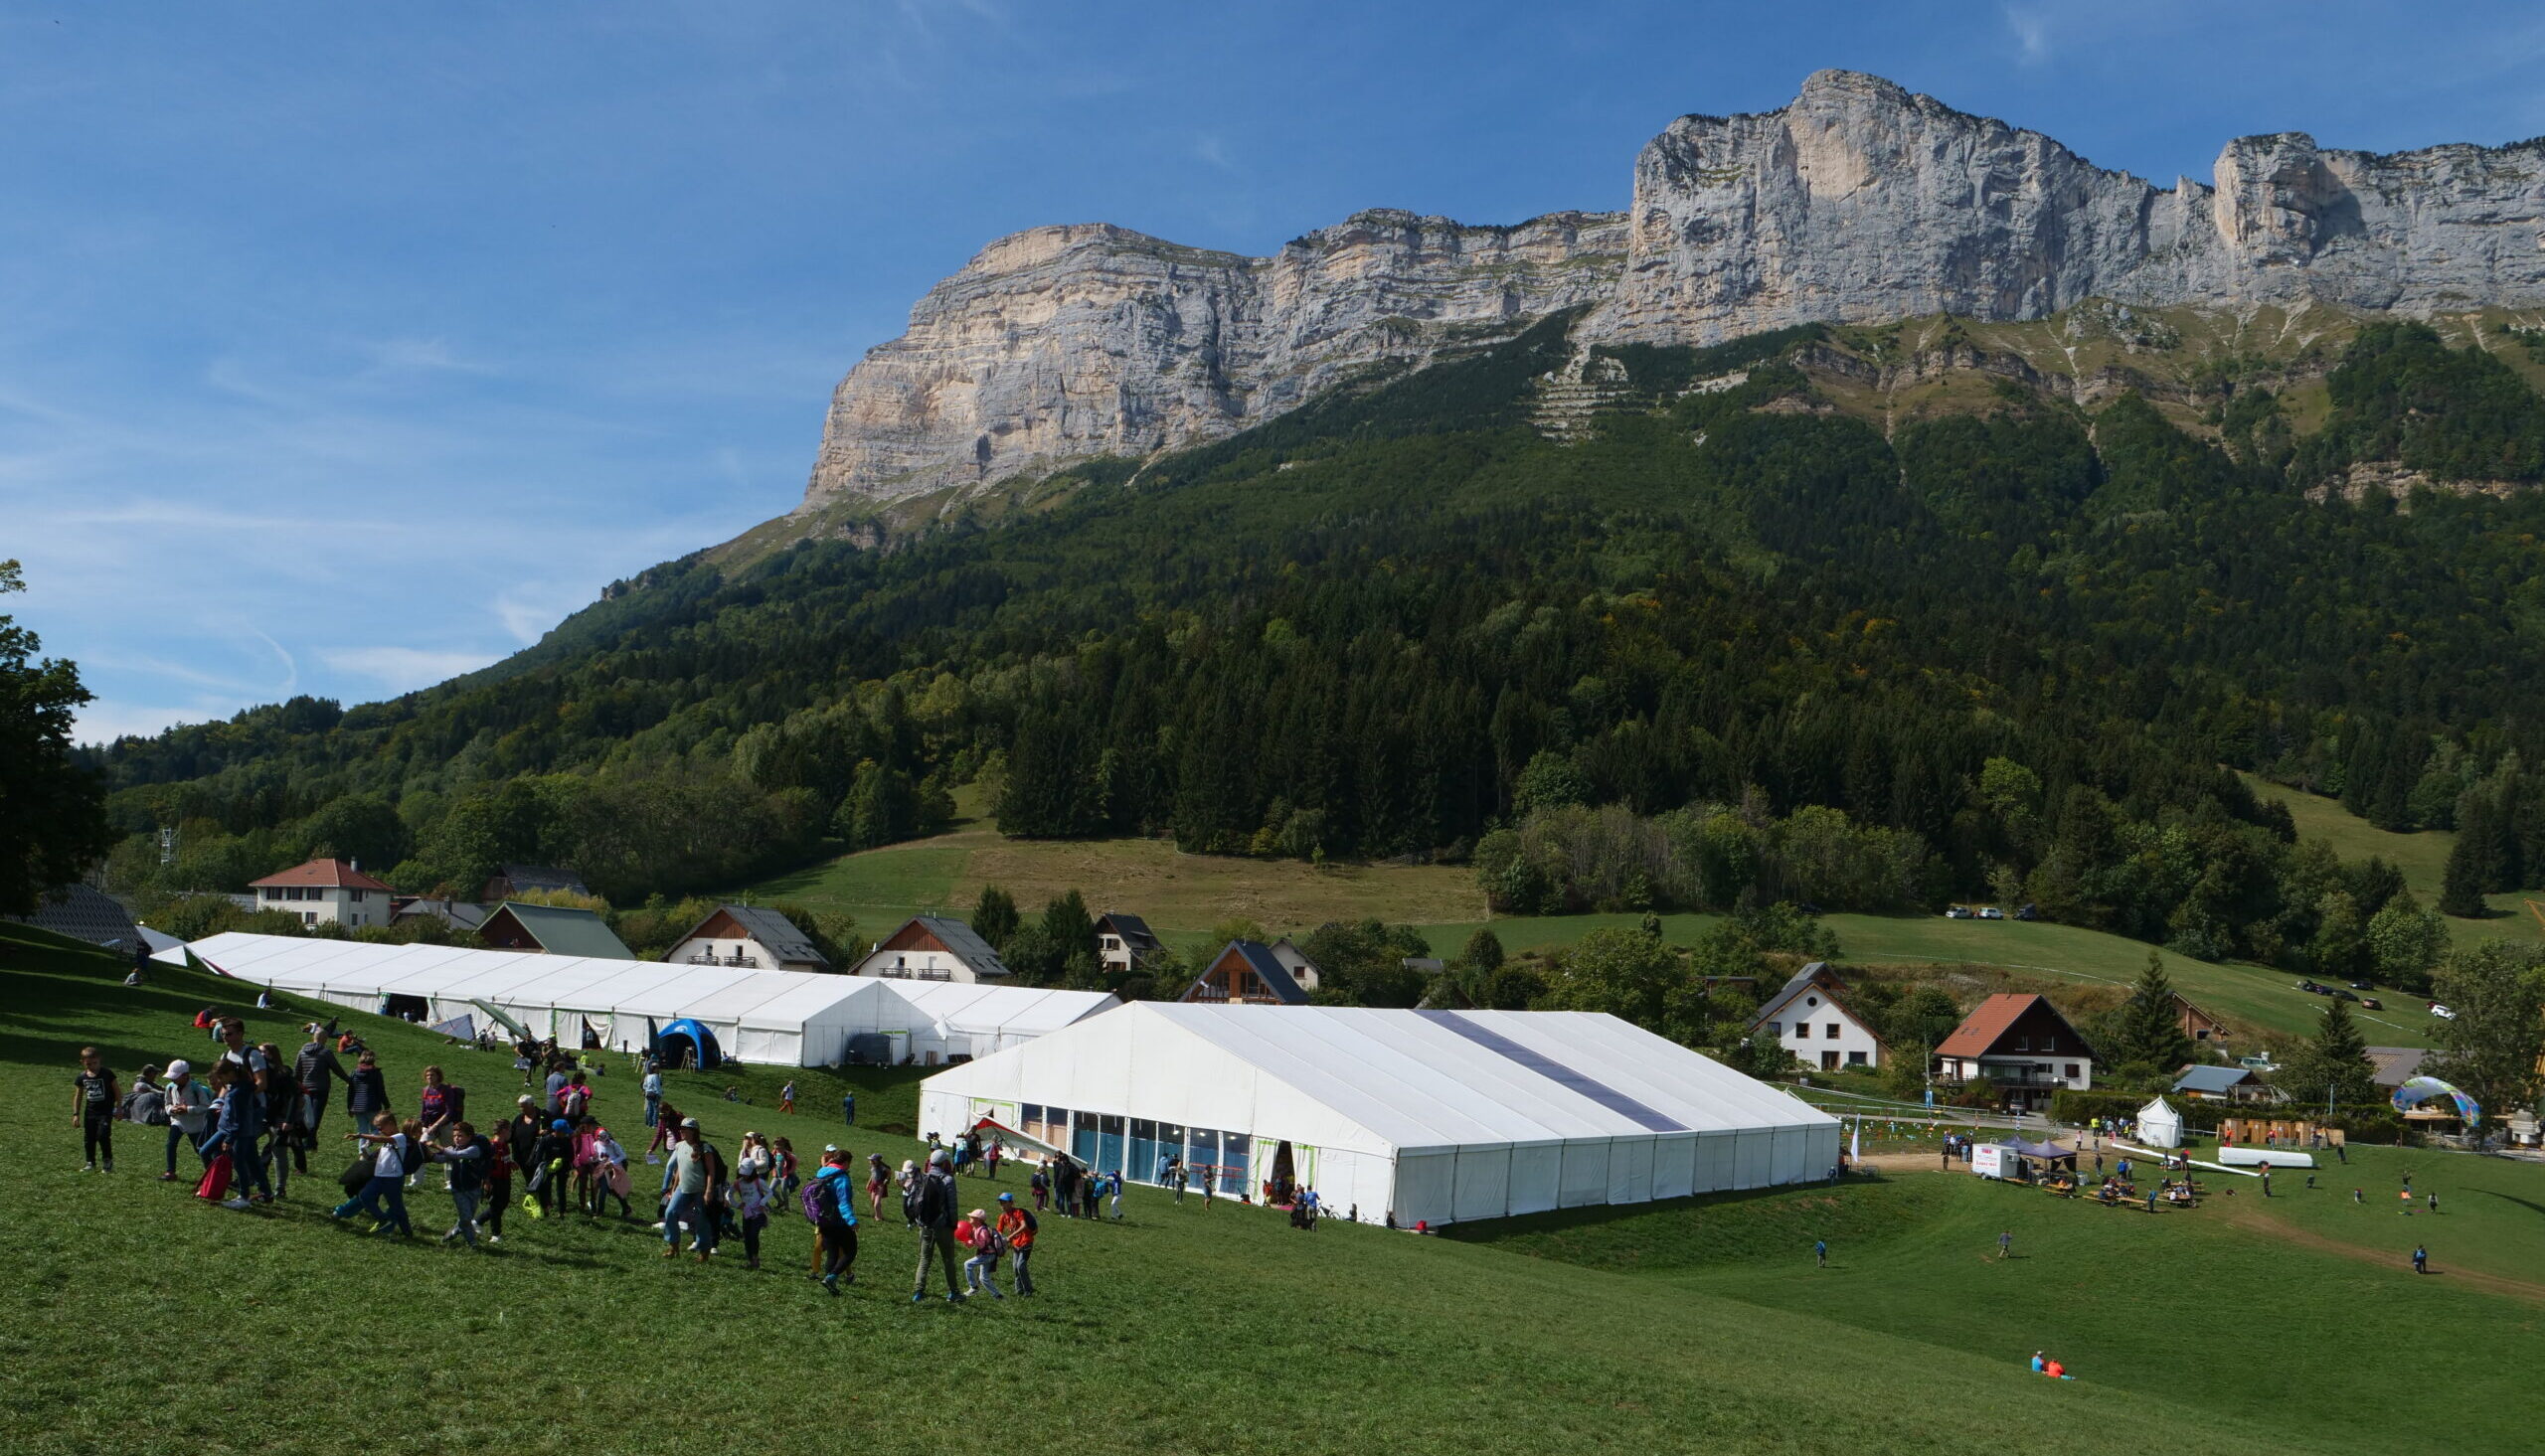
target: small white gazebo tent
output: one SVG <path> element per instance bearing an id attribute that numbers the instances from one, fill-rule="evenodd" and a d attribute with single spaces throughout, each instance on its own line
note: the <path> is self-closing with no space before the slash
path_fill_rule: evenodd
<path id="1" fill-rule="evenodd" d="M 2183 1124 L 2181 1114 L 2159 1096 L 2138 1110 L 2135 1120 L 2136 1131 L 2140 1141 L 2150 1148 L 2176 1149 L 2182 1146 Z"/>

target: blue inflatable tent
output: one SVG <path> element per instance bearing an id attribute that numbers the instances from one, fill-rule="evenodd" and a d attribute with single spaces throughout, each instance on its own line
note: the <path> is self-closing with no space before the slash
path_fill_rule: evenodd
<path id="1" fill-rule="evenodd" d="M 693 1019 L 683 1018 L 667 1024 L 654 1039 L 654 1050 L 656 1056 L 671 1066 L 690 1065 L 702 1070 L 717 1068 L 723 1057 L 712 1030 Z"/>

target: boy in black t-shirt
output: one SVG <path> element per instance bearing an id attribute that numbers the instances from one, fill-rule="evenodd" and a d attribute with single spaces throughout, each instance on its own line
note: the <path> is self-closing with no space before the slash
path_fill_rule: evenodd
<path id="1" fill-rule="evenodd" d="M 112 1173 L 114 1166 L 111 1142 L 112 1120 L 121 1095 L 115 1075 L 104 1066 L 98 1050 L 87 1046 L 80 1052 L 82 1069 L 75 1079 L 75 1123 L 82 1129 L 84 1141 L 84 1173 L 96 1171 L 101 1157 L 105 1172 Z"/>

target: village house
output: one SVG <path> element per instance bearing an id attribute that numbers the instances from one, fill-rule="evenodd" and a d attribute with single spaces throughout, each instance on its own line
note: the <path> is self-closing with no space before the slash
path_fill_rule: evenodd
<path id="1" fill-rule="evenodd" d="M 490 948 L 579 957 L 632 960 L 637 958 L 596 912 L 580 908 L 508 901 L 492 907 L 479 927 L 479 939 Z"/>
<path id="2" fill-rule="evenodd" d="M 834 967 L 808 937 L 784 915 L 770 908 L 725 903 L 683 935 L 663 959 L 670 963 L 808 972 L 830 972 Z"/>
<path id="3" fill-rule="evenodd" d="M 2032 994 L 2001 993 L 1986 998 L 1937 1049 L 1939 1083 L 1957 1086 L 1983 1076 L 1996 1087 L 2007 1105 L 2028 1110 L 2046 1108 L 2057 1088 L 2085 1090 L 2091 1086 L 2092 1064 L 2086 1042 L 2046 998 Z"/>
<path id="4" fill-rule="evenodd" d="M 1099 915 L 1094 922 L 1098 945 L 1098 957 L 1103 970 L 1125 975 L 1139 969 L 1160 947 L 1160 942 L 1141 916 L 1109 911 Z"/>
<path id="5" fill-rule="evenodd" d="M 1321 979 L 1321 969 L 1289 938 L 1284 936 L 1272 943 L 1269 948 L 1272 954 L 1303 992 L 1312 993 L 1318 989 Z"/>
<path id="6" fill-rule="evenodd" d="M 2193 1064 L 2185 1066 L 2171 1088 L 2173 1093 L 2195 1101 L 2228 1101 L 2244 1103 L 2280 1101 L 2280 1095 L 2250 1068 L 2230 1065 Z"/>
<path id="7" fill-rule="evenodd" d="M 995 951 L 965 921 L 939 916 L 922 915 L 910 918 L 889 937 L 874 943 L 870 953 L 850 968 L 850 974 L 916 980 L 994 984 L 1005 982 L 1012 974 Z"/>
<path id="8" fill-rule="evenodd" d="M 1252 940 L 1232 940 L 1213 958 L 1177 1000 L 1194 1003 L 1298 1006 L 1308 1003 L 1308 990 L 1302 987 L 1271 947 Z"/>
<path id="9" fill-rule="evenodd" d="M 387 884 L 360 871 L 357 862 L 333 859 L 314 860 L 251 883 L 250 889 L 258 910 L 275 910 L 294 915 L 305 926 L 336 922 L 351 928 L 388 925 L 393 915 L 392 889 Z"/>
<path id="10" fill-rule="evenodd" d="M 1876 1067 L 1884 1063 L 1884 1045 L 1879 1035 L 1843 1003 L 1844 983 L 1823 961 L 1806 964 L 1764 1004 L 1749 1025 L 1753 1032 L 1763 1029 L 1802 1063 L 1828 1072 L 1851 1067 Z"/>

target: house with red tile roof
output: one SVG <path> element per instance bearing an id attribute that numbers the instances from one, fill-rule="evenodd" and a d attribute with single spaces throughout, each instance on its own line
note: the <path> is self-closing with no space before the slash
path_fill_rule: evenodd
<path id="1" fill-rule="evenodd" d="M 1939 1083 L 1956 1086 L 1983 1076 L 1999 1089 L 2008 1105 L 2028 1110 L 2045 1108 L 2060 1087 L 2083 1090 L 2091 1085 L 2092 1061 L 2086 1042 L 2048 1000 L 2038 995 L 2005 993 L 1988 996 L 1936 1050 Z"/>
<path id="2" fill-rule="evenodd" d="M 303 924 L 340 923 L 352 928 L 389 925 L 394 914 L 391 886 L 359 870 L 358 862 L 320 858 L 253 882 L 249 888 L 258 910 L 275 910 L 295 915 Z"/>

